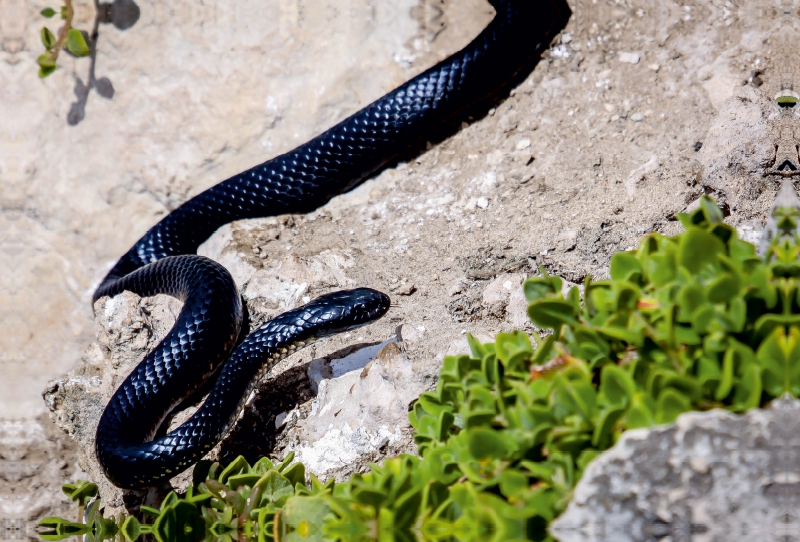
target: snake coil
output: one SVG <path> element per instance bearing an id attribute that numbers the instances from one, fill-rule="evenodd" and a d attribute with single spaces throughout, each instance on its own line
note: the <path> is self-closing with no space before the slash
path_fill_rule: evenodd
<path id="1" fill-rule="evenodd" d="M 94 300 L 127 290 L 143 296 L 165 293 L 185 301 L 176 323 L 162 342 L 142 361 L 117 389 L 100 419 L 96 437 L 96 455 L 107 477 L 120 488 L 137 489 L 156 484 L 192 466 L 225 435 L 255 382 L 276 360 L 312 340 L 371 322 L 387 312 L 390 300 L 384 294 L 366 288 L 329 294 L 268 321 L 250 335 L 232 352 L 242 325 L 242 303 L 231 276 L 221 265 L 195 254 L 198 246 L 223 224 L 240 219 L 309 212 L 365 180 L 466 111 L 496 98 L 531 71 L 543 49 L 568 20 L 570 11 L 563 0 L 490 0 L 497 13 L 492 22 L 466 47 L 301 146 L 221 182 L 182 204 L 148 231 L 112 268 L 94 294 Z M 153 440 L 163 422 L 179 404 L 219 371 L 219 376 L 203 405 L 191 418 L 174 431 Z"/>

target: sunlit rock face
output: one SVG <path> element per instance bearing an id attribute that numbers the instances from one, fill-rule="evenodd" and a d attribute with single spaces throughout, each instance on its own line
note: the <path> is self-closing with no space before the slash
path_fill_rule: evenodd
<path id="1" fill-rule="evenodd" d="M 674 424 L 650 429 L 638 429 L 625 433 L 614 447 L 590 464 L 583 476 L 566 511 L 555 521 L 550 530 L 560 542 L 613 540 L 623 542 L 641 541 L 670 536 L 675 540 L 688 535 L 688 529 L 702 540 L 733 540 L 754 532 L 763 533 L 765 540 L 782 540 L 786 533 L 795 532 L 798 526 L 796 511 L 800 503 L 800 401 L 792 398 L 782 398 L 774 401 L 768 408 L 737 415 L 721 410 L 682 414 Z"/>
<path id="2" fill-rule="evenodd" d="M 100 19 L 96 58 L 76 59 L 62 52 L 58 71 L 42 81 L 37 76 L 36 58 L 42 51 L 40 28 L 47 24 L 57 34 L 60 18 L 46 19 L 38 13 L 53 2 L 1 0 L 0 11 L 0 281 L 0 367 L 13 378 L 0 380 L 0 418 L 19 418 L 44 412 L 38 392 L 46 382 L 74 366 L 92 339 L 91 294 L 105 272 L 128 247 L 171 209 L 213 184 L 302 143 L 465 44 L 492 14 L 480 1 L 458 1 L 457 26 L 449 8 L 443 17 L 415 0 L 301 0 L 196 2 L 182 1 L 118 0 L 98 14 L 92 1 L 76 0 L 74 26 L 87 31 Z"/>

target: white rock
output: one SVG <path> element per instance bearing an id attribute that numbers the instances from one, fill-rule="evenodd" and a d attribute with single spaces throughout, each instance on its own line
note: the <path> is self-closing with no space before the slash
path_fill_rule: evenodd
<path id="1" fill-rule="evenodd" d="M 482 294 L 482 304 L 492 316 L 505 319 L 506 317 L 513 318 L 518 315 L 513 314 L 509 304 L 512 294 L 517 290 L 521 291 L 521 284 L 524 279 L 524 275 L 520 274 L 501 274 L 487 285 Z M 523 309 L 520 313 L 525 314 L 525 309 Z M 515 305 L 514 310 L 519 309 Z"/>
<path id="2" fill-rule="evenodd" d="M 632 64 L 637 64 L 640 60 L 640 54 L 633 52 L 626 52 L 620 51 L 618 54 L 618 58 L 620 62 Z"/>
<path id="3" fill-rule="evenodd" d="M 480 179 L 479 190 L 483 193 L 490 193 L 496 189 L 498 185 L 498 175 L 495 171 L 490 171 L 481 176 Z"/>
<path id="4" fill-rule="evenodd" d="M 531 145 L 531 140 L 528 138 L 524 138 L 517 142 L 515 146 L 516 150 L 523 150 L 530 147 Z"/>
<path id="5" fill-rule="evenodd" d="M 481 208 L 482 209 L 487 209 L 489 206 L 489 202 L 488 198 L 482 196 L 477 198 L 476 203 L 477 207 Z"/>
<path id="6" fill-rule="evenodd" d="M 311 413 L 282 437 L 285 442 L 300 442 L 299 446 L 294 446 L 296 457 L 318 476 L 340 478 L 375 458 L 383 448 L 400 442 L 411 428 L 408 422 L 408 405 L 425 389 L 432 374 L 409 360 L 398 343 L 391 341 L 364 350 L 372 361 L 352 364 L 352 370 L 337 377 L 320 381 L 318 396 L 311 401 Z"/>

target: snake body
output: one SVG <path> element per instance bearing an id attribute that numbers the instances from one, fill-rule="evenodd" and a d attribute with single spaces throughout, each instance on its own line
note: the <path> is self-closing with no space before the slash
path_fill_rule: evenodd
<path id="1" fill-rule="evenodd" d="M 223 436 L 235 418 L 256 376 L 293 348 L 322 336 L 365 324 L 383 315 L 389 307 L 388 297 L 374 290 L 362 289 L 329 294 L 275 318 L 248 336 L 228 359 L 241 330 L 242 304 L 230 274 L 221 265 L 195 254 L 198 246 L 223 224 L 239 219 L 309 212 L 362 182 L 464 112 L 495 98 L 533 68 L 543 50 L 571 14 L 563 0 L 490 0 L 497 13 L 492 22 L 466 47 L 301 146 L 221 182 L 181 205 L 148 231 L 112 268 L 94 294 L 94 300 L 128 290 L 143 296 L 164 292 L 186 302 L 172 330 L 117 389 L 101 418 L 96 437 L 96 455 L 108 478 L 119 487 L 131 489 L 146 487 L 173 476 L 192 465 Z M 201 408 L 183 425 L 168 434 L 152 440 L 170 412 L 218 371 L 223 363 L 219 378 Z"/>

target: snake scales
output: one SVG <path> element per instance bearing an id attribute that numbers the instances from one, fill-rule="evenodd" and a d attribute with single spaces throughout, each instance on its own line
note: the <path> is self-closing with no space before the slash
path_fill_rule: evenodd
<path id="1" fill-rule="evenodd" d="M 94 294 L 94 300 L 128 290 L 142 296 L 164 293 L 184 300 L 184 305 L 170 333 L 134 370 L 117 389 L 101 417 L 96 436 L 96 455 L 108 478 L 120 488 L 135 489 L 153 485 L 190 467 L 222 438 L 236 418 L 244 400 L 258 376 L 291 351 L 318 338 L 361 326 L 383 316 L 390 306 L 386 295 L 365 288 L 328 294 L 263 324 L 233 351 L 242 326 L 243 304 L 230 275 L 221 265 L 195 254 L 198 246 L 222 225 L 238 219 L 310 212 L 365 180 L 435 132 L 476 107 L 484 107 L 529 73 L 552 38 L 565 24 L 570 12 L 563 0 L 491 0 L 497 16 L 474 40 L 458 52 L 299 147 L 230 178 L 187 201 L 150 229 L 112 268 Z M 163 422 L 178 405 L 219 372 L 215 385 L 198 411 L 178 429 L 155 439 Z"/>

